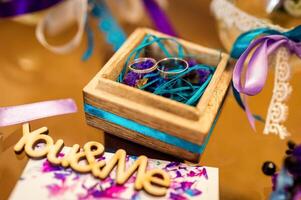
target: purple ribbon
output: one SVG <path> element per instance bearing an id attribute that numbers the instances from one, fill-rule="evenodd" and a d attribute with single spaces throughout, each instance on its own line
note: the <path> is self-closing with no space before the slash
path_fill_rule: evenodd
<path id="1" fill-rule="evenodd" d="M 242 99 L 244 104 L 248 119 L 253 129 L 255 130 L 255 119 L 252 114 L 248 106 L 247 101 L 247 96 L 253 96 L 258 94 L 263 88 L 265 84 L 267 76 L 268 70 L 268 56 L 276 50 L 281 46 L 287 47 L 291 52 L 296 54 L 301 59 L 301 42 L 295 42 L 282 35 L 269 35 L 257 39 L 253 41 L 238 59 L 234 69 L 233 76 L 233 83 L 235 88 L 239 93 L 244 94 Z M 245 74 L 245 78 L 243 78 L 244 64 L 246 60 L 249 55 L 254 49 L 254 52 L 249 61 Z"/>
<path id="2" fill-rule="evenodd" d="M 60 100 L 56 100 L 39 102 L 35 103 L 15 106 L 4 107 L 0 107 L 0 127 L 12 125 L 30 121 L 47 117 L 77 112 L 77 108 L 76 105 L 73 99 L 62 99 Z"/>
<path id="3" fill-rule="evenodd" d="M 8 17 L 15 16 L 45 9 L 63 0 L 8 0 L 2 1 L 0 0 L 0 17 Z"/>
<path id="4" fill-rule="evenodd" d="M 166 16 L 164 12 L 155 1 L 156 0 L 143 0 L 144 4 L 144 5 L 150 16 L 154 24 L 158 30 L 166 34 L 173 36 L 177 36 L 177 35 L 170 22 L 169 21 L 168 17 Z"/>

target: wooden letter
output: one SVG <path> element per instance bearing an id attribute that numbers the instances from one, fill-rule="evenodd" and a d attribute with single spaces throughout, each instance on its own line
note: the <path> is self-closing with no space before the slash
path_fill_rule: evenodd
<path id="1" fill-rule="evenodd" d="M 98 156 L 102 155 L 104 151 L 104 149 L 103 145 L 97 142 L 91 141 L 92 142 L 87 142 L 84 146 L 84 151 L 82 152 L 77 153 L 69 158 L 72 158 L 69 160 L 71 168 L 72 168 L 77 171 L 82 172 L 87 172 L 91 171 L 94 165 L 97 164 L 95 157 Z M 88 160 L 87 161 L 87 164 L 80 164 L 79 162 L 84 159 Z"/>
<path id="2" fill-rule="evenodd" d="M 90 171 L 91 169 L 90 165 L 88 163 L 82 164 L 80 164 L 80 161 L 86 159 L 86 155 L 85 152 L 81 151 L 82 152 L 79 152 L 75 154 L 71 157 L 70 156 L 69 164 L 70 162 L 70 167 L 76 171 L 83 173 L 86 173 Z"/>
<path id="3" fill-rule="evenodd" d="M 40 128 L 34 131 L 30 132 L 30 128 L 28 123 L 27 123 L 23 125 L 23 135 L 22 137 L 14 147 L 15 152 L 21 152 L 24 148 L 25 146 L 25 151 L 28 156 L 36 158 L 42 157 L 46 156 L 50 148 L 53 144 L 53 142 L 52 138 L 43 134 L 47 134 L 48 129 L 45 127 Z M 36 144 L 41 141 L 45 142 L 45 146 L 41 149 L 35 149 Z"/>
<path id="4" fill-rule="evenodd" d="M 96 161 L 95 157 L 102 155 L 104 151 L 104 147 L 103 145 L 99 143 L 94 141 L 90 141 L 85 144 L 83 148 L 84 148 L 84 152 L 86 153 L 86 157 L 90 165 L 93 165 Z"/>
<path id="5" fill-rule="evenodd" d="M 30 137 L 34 137 L 41 134 L 46 133 L 48 131 L 47 127 L 43 127 L 31 132 L 30 131 L 30 127 L 29 123 L 25 123 L 27 124 L 23 124 L 22 128 L 23 130 L 23 135 L 22 137 L 14 147 L 14 151 L 17 152 L 21 152 L 24 148 L 25 144 L 26 144 Z"/>
<path id="6" fill-rule="evenodd" d="M 52 163 L 53 164 L 57 165 L 61 164 L 62 160 L 63 160 L 63 158 L 59 158 L 58 156 L 59 152 L 63 149 L 64 145 L 64 141 L 61 139 L 59 139 L 50 149 L 47 155 L 47 157 L 48 161 Z M 65 155 L 64 157 L 66 157 Z"/>
<path id="7" fill-rule="evenodd" d="M 147 157 L 145 156 L 139 156 L 137 160 L 134 163 L 129 169 L 124 169 L 126 168 L 125 163 L 126 165 L 126 152 L 121 149 L 117 151 L 116 150 L 115 154 L 103 168 L 99 174 L 97 174 L 98 177 L 102 179 L 106 178 L 115 166 L 117 164 L 116 182 L 119 184 L 124 184 L 129 177 L 136 171 L 138 170 L 135 183 L 135 187 L 137 190 L 142 189 L 142 183 L 144 175 L 146 170 L 147 164 Z"/>
<path id="8" fill-rule="evenodd" d="M 35 158 L 45 157 L 48 153 L 50 149 L 53 144 L 53 140 L 50 136 L 46 135 L 36 135 L 38 136 L 30 137 L 27 141 L 25 147 L 25 151 L 28 156 Z M 42 142 L 46 144 L 42 147 L 42 149 L 35 149 L 35 147 L 40 141 L 44 141 Z"/>
<path id="9" fill-rule="evenodd" d="M 70 163 L 70 161 L 76 153 L 80 150 L 80 146 L 78 144 L 74 144 L 71 149 L 65 157 L 64 155 L 64 158 L 62 160 L 61 165 L 66 168 L 67 167 L 69 167 Z"/>
<path id="10" fill-rule="evenodd" d="M 149 193 L 158 196 L 163 196 L 165 195 L 170 184 L 170 178 L 168 174 L 164 171 L 160 169 L 154 169 L 147 171 L 147 172 L 144 177 L 143 184 L 144 189 Z M 159 176 L 154 176 L 157 175 Z"/>

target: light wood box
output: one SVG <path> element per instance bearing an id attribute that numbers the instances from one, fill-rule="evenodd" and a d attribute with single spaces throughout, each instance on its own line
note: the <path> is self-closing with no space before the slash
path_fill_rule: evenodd
<path id="1" fill-rule="evenodd" d="M 151 148 L 193 162 L 198 162 L 203 151 L 209 139 L 216 118 L 221 107 L 231 79 L 232 69 L 228 64 L 229 56 L 219 51 L 203 47 L 181 39 L 175 38 L 184 46 L 185 51 L 198 57 L 198 62 L 217 67 L 210 82 L 203 95 L 196 106 L 189 106 L 182 103 L 125 85 L 116 81 L 121 71 L 130 52 L 139 44 L 146 34 L 152 34 L 161 37 L 171 37 L 149 29 L 139 28 L 133 33 L 122 46 L 87 85 L 83 90 L 84 98 L 84 104 L 87 122 L 90 125 L 101 129 L 109 133 L 117 136 Z M 158 52 L 153 48 L 153 56 L 156 57 Z M 166 44 L 171 51 L 176 47 Z"/>

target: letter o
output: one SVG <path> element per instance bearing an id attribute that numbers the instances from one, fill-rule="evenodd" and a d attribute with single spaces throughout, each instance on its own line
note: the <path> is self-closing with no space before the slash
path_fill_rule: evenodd
<path id="1" fill-rule="evenodd" d="M 29 138 L 27 142 L 26 143 L 25 147 L 25 151 L 29 157 L 38 158 L 45 157 L 48 153 L 51 147 L 52 145 L 53 147 L 53 140 L 50 136 L 46 135 L 40 135 L 33 137 Z M 35 146 L 41 142 L 38 141 L 44 141 L 42 142 L 46 145 L 40 150 L 41 149 L 37 150 L 35 148 Z"/>

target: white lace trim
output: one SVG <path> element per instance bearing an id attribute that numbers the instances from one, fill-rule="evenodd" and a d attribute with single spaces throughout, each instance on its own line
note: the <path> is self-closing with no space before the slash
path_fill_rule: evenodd
<path id="1" fill-rule="evenodd" d="M 281 124 L 287 119 L 288 111 L 288 106 L 284 103 L 290 95 L 292 88 L 288 82 L 290 78 L 291 74 L 291 68 L 289 64 L 289 60 L 290 54 L 286 47 L 281 47 L 277 50 L 275 60 L 276 60 L 275 67 L 276 67 L 275 72 L 274 86 L 272 98 L 268 109 L 264 131 L 264 134 L 275 133 L 273 134 L 278 134 L 281 139 L 283 139 L 289 135 L 289 134 L 285 126 Z"/>
<path id="2" fill-rule="evenodd" d="M 277 51 L 275 56 L 273 62 L 275 62 L 275 77 L 273 93 L 267 113 L 266 121 L 265 123 L 264 134 L 274 133 L 278 135 L 282 139 L 289 135 L 289 134 L 286 128 L 283 124 L 287 118 L 288 112 L 288 107 L 285 103 L 292 90 L 292 88 L 289 83 L 290 76 L 291 70 L 289 62 L 289 58 L 290 56 L 289 51 L 284 47 L 280 47 Z M 236 7 L 235 5 L 228 0 L 213 0 L 211 4 L 211 9 L 213 13 L 217 19 L 222 21 L 229 29 L 235 27 L 241 31 L 242 33 L 257 28 L 268 27 L 282 32 L 288 30 L 279 26 L 271 24 L 264 20 L 250 15 Z"/>
<path id="3" fill-rule="evenodd" d="M 277 30 L 281 31 L 285 31 L 288 29 L 285 29 L 279 26 L 271 24 L 263 19 L 258 18 L 251 15 L 241 10 L 228 0 L 213 0 L 211 4 L 211 9 L 216 18 L 223 21 L 229 28 L 233 26 L 237 27 L 241 32 L 245 32 L 256 28 L 268 27 Z"/>

